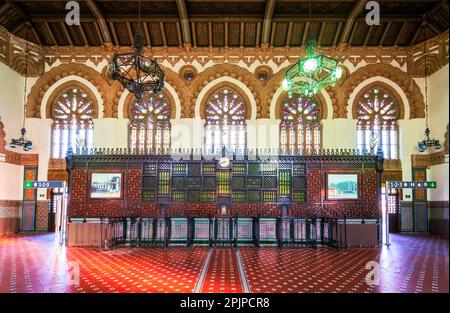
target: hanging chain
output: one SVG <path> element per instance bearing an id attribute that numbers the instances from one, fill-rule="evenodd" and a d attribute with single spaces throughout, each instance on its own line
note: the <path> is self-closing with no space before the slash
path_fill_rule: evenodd
<path id="1" fill-rule="evenodd" d="M 139 0 L 138 3 L 138 21 L 139 29 L 140 31 L 142 30 L 141 26 L 142 28 L 141 23 L 141 1 Z"/>
<path id="2" fill-rule="evenodd" d="M 29 27 L 27 27 L 26 38 L 25 58 L 25 75 L 24 90 L 23 103 L 24 107 L 23 122 L 23 128 L 25 128 L 25 123 L 27 108 L 26 104 L 27 90 L 27 86 L 28 66 L 28 59 L 29 47 L 28 43 Z"/>
<path id="3" fill-rule="evenodd" d="M 425 33 L 426 33 L 426 29 L 424 27 L 424 61 L 425 87 L 425 113 L 426 125 L 426 129 L 428 129 L 428 93 L 427 74 L 427 54 L 428 54 L 426 42 L 426 38 Z"/>

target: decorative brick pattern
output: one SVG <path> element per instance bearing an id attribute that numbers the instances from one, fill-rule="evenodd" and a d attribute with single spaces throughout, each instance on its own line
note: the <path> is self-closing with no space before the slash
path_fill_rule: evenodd
<path id="1" fill-rule="evenodd" d="M 307 201 L 310 203 L 318 203 L 320 202 L 321 190 L 321 171 L 319 170 L 308 170 L 308 174 L 307 185 L 308 186 L 307 193 Z"/>
<path id="2" fill-rule="evenodd" d="M 138 201 L 141 199 L 142 181 L 142 174 L 141 169 L 129 169 L 127 173 L 126 186 L 126 192 L 128 200 L 134 200 Z"/>
<path id="3" fill-rule="evenodd" d="M 71 180 L 72 186 L 70 193 L 70 198 L 72 202 L 82 201 L 86 198 L 87 189 L 86 191 L 88 175 L 87 177 L 87 170 L 83 169 L 73 169 Z"/>
<path id="4" fill-rule="evenodd" d="M 124 185 L 123 198 L 119 200 L 106 200 L 90 199 L 88 182 L 91 171 L 77 168 L 72 171 L 72 187 L 70 195 L 69 217 L 109 217 L 142 216 L 155 216 L 157 212 L 154 204 L 142 204 L 141 197 L 142 184 L 141 180 L 142 174 L 141 169 L 135 168 L 130 168 L 124 175 Z"/>
<path id="5" fill-rule="evenodd" d="M 48 220 L 49 202 L 47 201 L 38 201 L 37 203 L 36 216 L 36 222 L 35 220 L 36 226 L 36 230 L 48 230 Z"/>
<path id="6" fill-rule="evenodd" d="M 22 201 L 10 200 L 0 200 L 0 218 L 20 218 L 21 216 Z"/>
<path id="7" fill-rule="evenodd" d="M 134 167 L 124 170 L 123 198 L 115 200 L 94 200 L 89 198 L 88 182 L 91 171 L 83 168 L 75 168 L 72 172 L 72 185 L 70 197 L 70 217 L 141 217 L 169 216 L 173 217 L 184 216 L 211 217 L 209 216 L 275 217 L 281 214 L 279 204 L 267 203 L 241 203 L 231 202 L 227 204 L 227 211 L 223 216 L 220 201 L 216 203 L 178 203 L 170 202 L 156 203 L 142 201 L 142 172 L 141 168 Z M 301 217 L 377 218 L 381 216 L 377 201 L 377 173 L 375 169 L 363 170 L 351 169 L 352 173 L 357 172 L 359 176 L 359 192 L 360 198 L 356 200 L 326 200 L 326 174 L 330 172 L 337 173 L 348 173 L 347 167 L 343 166 L 343 170 L 337 170 L 339 163 L 332 169 L 324 169 L 320 167 L 308 166 L 306 171 L 307 181 L 306 203 L 288 204 L 288 216 Z M 353 163 L 349 163 L 352 168 L 357 166 Z M 118 168 L 111 168 L 109 170 L 117 170 Z M 318 164 L 313 162 L 308 165 Z"/>

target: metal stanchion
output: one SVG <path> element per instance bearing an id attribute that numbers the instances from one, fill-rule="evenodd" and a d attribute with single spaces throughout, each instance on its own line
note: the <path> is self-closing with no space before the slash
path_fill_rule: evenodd
<path id="1" fill-rule="evenodd" d="M 389 192 L 390 190 L 388 186 L 389 185 L 387 181 L 386 183 L 385 192 L 385 212 L 384 217 L 385 215 L 385 235 L 386 240 L 385 244 L 388 246 L 390 246 L 389 235 L 389 219 L 388 206 L 388 202 Z"/>

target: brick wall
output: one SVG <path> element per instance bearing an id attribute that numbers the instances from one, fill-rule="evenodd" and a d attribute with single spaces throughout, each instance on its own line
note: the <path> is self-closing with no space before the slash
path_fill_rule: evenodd
<path id="1" fill-rule="evenodd" d="M 141 168 L 131 168 L 122 171 L 124 184 L 123 197 L 119 199 L 89 199 L 89 178 L 92 172 L 83 168 L 75 168 L 72 173 L 72 186 L 70 196 L 69 217 L 123 217 L 140 216 L 147 217 L 167 215 L 172 216 L 222 216 L 220 205 L 213 203 L 167 203 L 159 204 L 142 202 L 142 173 Z M 354 170 L 350 172 L 359 174 L 359 192 L 360 198 L 356 200 L 349 200 L 331 201 L 326 199 L 326 174 L 330 171 L 317 169 L 309 169 L 307 173 L 307 203 L 301 203 L 290 205 L 287 215 L 305 217 L 338 217 L 375 218 L 381 216 L 381 212 L 378 208 L 377 201 L 377 174 L 375 170 Z M 277 204 L 235 203 L 228 203 L 226 216 L 252 216 L 273 217 L 281 214 Z M 345 170 L 339 171 L 334 168 L 333 173 L 349 173 Z"/>
<path id="2" fill-rule="evenodd" d="M 37 202 L 36 215 L 36 230 L 47 231 L 48 229 L 48 217 L 49 205 L 49 201 L 45 200 L 46 201 L 39 201 Z"/>
<path id="3" fill-rule="evenodd" d="M 20 221 L 21 217 L 22 201 L 10 200 L 0 200 L 0 236 L 6 234 L 15 233 L 19 231 Z"/>

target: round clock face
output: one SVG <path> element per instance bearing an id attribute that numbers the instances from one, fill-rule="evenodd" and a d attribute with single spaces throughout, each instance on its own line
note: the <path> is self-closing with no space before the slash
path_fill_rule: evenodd
<path id="1" fill-rule="evenodd" d="M 219 161 L 219 165 L 221 168 L 225 168 L 229 166 L 230 164 L 230 160 L 228 158 L 224 157 L 222 158 L 220 158 Z"/>

